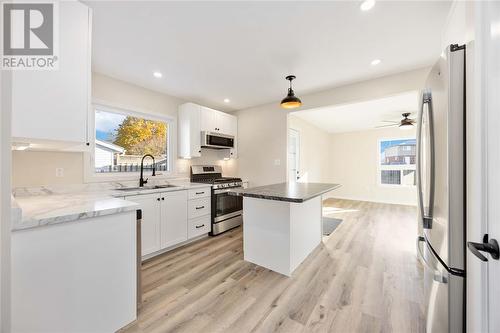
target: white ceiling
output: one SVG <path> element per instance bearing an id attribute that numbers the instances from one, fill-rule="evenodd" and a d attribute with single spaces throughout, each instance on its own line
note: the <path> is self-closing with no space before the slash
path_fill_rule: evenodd
<path id="1" fill-rule="evenodd" d="M 377 126 L 386 125 L 389 123 L 382 121 L 400 121 L 402 118 L 401 114 L 407 112 L 411 113 L 410 118 L 415 119 L 417 114 L 419 93 L 415 91 L 405 93 L 378 99 L 349 104 L 326 107 L 300 111 L 291 114 L 296 116 L 330 133 L 336 133 L 357 131 L 373 129 Z"/>
<path id="2" fill-rule="evenodd" d="M 287 83 L 283 76 L 294 73 L 297 77 L 294 86 L 297 96 L 323 90 L 344 84 L 431 65 L 440 54 L 440 39 L 450 6 L 450 2 L 430 1 L 378 1 L 372 10 L 364 12 L 359 9 L 360 1 L 328 2 L 235 2 L 98 1 L 85 1 L 94 9 L 93 26 L 93 69 L 98 72 L 191 101 L 226 110 L 233 110 L 278 101 L 286 95 Z M 370 66 L 370 62 L 377 57 L 383 61 L 377 66 Z M 153 77 L 153 71 L 160 71 L 164 76 L 160 79 Z M 223 98 L 229 98 L 232 102 L 225 104 Z"/>

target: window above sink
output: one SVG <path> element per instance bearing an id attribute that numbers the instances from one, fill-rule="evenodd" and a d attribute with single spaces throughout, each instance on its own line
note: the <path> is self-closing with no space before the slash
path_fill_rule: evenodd
<path id="1" fill-rule="evenodd" d="M 90 151 L 84 159 L 85 182 L 139 179 L 142 157 L 147 154 L 153 155 L 155 159 L 154 166 L 158 175 L 169 176 L 172 171 L 172 149 L 173 145 L 171 141 L 175 136 L 171 133 L 174 128 L 174 119 L 170 117 L 95 104 L 89 115 L 91 127 L 90 131 L 92 135 Z M 145 178 L 149 176 L 153 168 L 153 160 L 147 157 L 144 161 L 144 174 Z"/>

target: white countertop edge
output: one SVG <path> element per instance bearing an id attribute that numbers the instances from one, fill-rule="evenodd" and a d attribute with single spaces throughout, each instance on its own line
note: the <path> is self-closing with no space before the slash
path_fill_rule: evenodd
<path id="1" fill-rule="evenodd" d="M 178 187 L 128 191 L 121 191 L 116 188 L 101 192 L 85 192 L 42 194 L 38 191 L 32 195 L 28 195 L 24 194 L 18 198 L 21 204 L 17 202 L 15 197 L 12 197 L 12 226 L 11 231 L 23 230 L 50 225 L 77 221 L 95 217 L 120 213 L 129 211 L 139 209 L 140 205 L 134 202 L 125 200 L 131 196 L 152 194 L 186 190 L 200 188 L 209 188 L 211 185 L 202 183 L 169 182 Z M 68 205 L 68 207 L 57 207 L 50 210 L 50 203 L 44 205 L 42 210 L 38 212 L 23 213 L 23 205 L 32 205 L 33 202 L 27 203 L 23 202 L 25 198 L 39 201 L 35 198 L 40 197 L 40 200 L 49 198 L 53 195 L 57 200 L 62 195 L 70 200 L 75 197 L 84 196 L 76 205 Z"/>
<path id="2" fill-rule="evenodd" d="M 13 221 L 13 223 L 11 231 L 16 231 L 57 224 L 80 221 L 90 218 L 122 213 L 136 210 L 141 207 L 138 203 L 110 197 L 111 198 L 101 198 L 96 200 L 95 203 L 114 201 L 113 203 L 106 207 L 101 209 L 84 209 L 80 212 L 68 212 L 67 214 L 61 213 L 60 215 L 44 217 L 35 217 Z"/>

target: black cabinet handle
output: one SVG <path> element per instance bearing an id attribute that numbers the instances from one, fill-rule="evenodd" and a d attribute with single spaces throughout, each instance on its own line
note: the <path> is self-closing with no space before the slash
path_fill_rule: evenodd
<path id="1" fill-rule="evenodd" d="M 165 200 L 164 196 L 163 198 L 162 196 L 161 200 Z"/>
<path id="2" fill-rule="evenodd" d="M 157 201 L 160 201 L 160 198 L 157 198 Z"/>
<path id="3" fill-rule="evenodd" d="M 500 257 L 500 252 L 498 242 L 494 239 L 488 240 L 488 236 L 486 233 L 483 238 L 483 243 L 467 242 L 467 245 L 470 251 L 478 258 L 483 261 L 488 261 L 487 257 L 480 252 L 486 252 L 490 254 L 493 259 L 498 260 Z"/>
<path id="4" fill-rule="evenodd" d="M 205 206 L 197 206 L 196 208 L 197 210 L 205 208 Z"/>
<path id="5" fill-rule="evenodd" d="M 197 229 L 200 228 L 204 227 L 206 225 L 204 224 L 195 226 Z"/>
<path id="6" fill-rule="evenodd" d="M 203 194 L 206 192 L 196 192 L 196 195 Z"/>

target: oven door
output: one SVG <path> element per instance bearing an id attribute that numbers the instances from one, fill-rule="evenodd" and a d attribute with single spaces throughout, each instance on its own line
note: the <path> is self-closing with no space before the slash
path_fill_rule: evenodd
<path id="1" fill-rule="evenodd" d="M 242 224 L 242 220 L 243 198 L 240 196 L 234 196 L 229 194 L 229 192 L 237 188 L 233 188 L 229 189 L 224 189 L 214 190 L 213 194 L 212 211 L 212 235 L 216 235 L 238 226 Z"/>
<path id="2" fill-rule="evenodd" d="M 242 213 L 243 205 L 243 201 L 241 196 L 237 196 L 229 195 L 230 191 L 236 189 L 234 188 L 230 189 L 226 189 L 214 190 L 214 213 L 213 215 L 214 219 L 214 223 L 222 221 L 226 219 Z"/>

